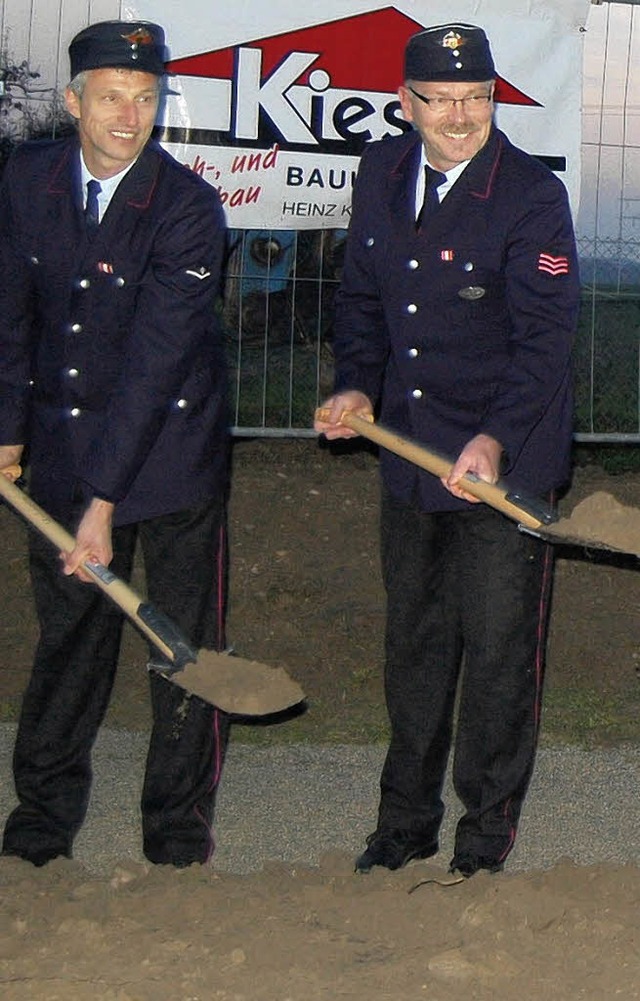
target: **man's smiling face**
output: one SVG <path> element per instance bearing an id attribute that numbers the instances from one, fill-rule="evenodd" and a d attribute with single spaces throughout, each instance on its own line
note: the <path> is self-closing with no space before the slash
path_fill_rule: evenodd
<path id="1" fill-rule="evenodd" d="M 429 162 L 437 169 L 447 171 L 462 162 L 471 159 L 487 142 L 492 127 L 494 81 L 475 83 L 449 82 L 445 83 L 409 81 L 399 88 L 399 97 L 404 117 L 415 126 L 422 138 Z"/>
<path id="2" fill-rule="evenodd" d="M 150 137 L 157 114 L 159 94 L 159 77 L 151 73 L 113 68 L 101 68 L 87 71 L 84 87 L 80 96 L 69 88 L 65 92 L 66 107 L 77 120 L 80 140 L 86 166 L 95 177 L 104 179 L 119 173 L 135 160 Z"/>

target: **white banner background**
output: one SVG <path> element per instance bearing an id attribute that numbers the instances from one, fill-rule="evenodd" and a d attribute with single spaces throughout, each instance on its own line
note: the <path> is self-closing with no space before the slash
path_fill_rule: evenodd
<path id="1" fill-rule="evenodd" d="M 233 47 L 224 64 L 230 68 L 211 77 L 182 74 L 169 77 L 170 90 L 160 123 L 169 129 L 165 146 L 174 156 L 200 173 L 221 192 L 230 227 L 249 229 L 347 228 L 352 184 L 358 162 L 332 124 L 332 112 L 342 100 L 352 109 L 368 108 L 359 121 L 340 120 L 350 135 L 365 128 L 373 139 L 400 132 L 392 123 L 397 84 L 401 83 L 402 51 L 389 53 L 390 38 L 380 21 L 397 28 L 404 14 L 420 27 L 455 20 L 482 25 L 489 37 L 499 77 L 535 101 L 537 106 L 498 103 L 495 120 L 514 142 L 531 153 L 565 165 L 558 173 L 567 186 L 575 212 L 578 204 L 580 172 L 580 122 L 582 83 L 582 35 L 590 0 L 537 1 L 511 0 L 508 15 L 503 0 L 459 0 L 454 10 L 445 0 L 419 0 L 392 4 L 330 0 L 303 12 L 299 0 L 238 0 L 230 6 L 195 0 L 186 5 L 175 0 L 142 0 L 121 5 L 126 19 L 145 18 L 164 25 L 172 61 Z M 275 70 L 260 53 L 262 42 L 291 31 L 298 34 Z M 344 27 L 334 21 L 359 16 L 349 27 L 356 41 L 339 66 L 328 50 Z M 383 91 L 372 89 L 372 79 L 382 77 L 375 60 L 397 66 L 396 78 Z M 276 126 L 268 142 L 258 128 L 260 104 Z M 349 85 L 331 86 L 335 70 Z M 327 53 L 318 42 L 318 30 L 327 34 Z M 321 127 L 311 116 L 322 105 Z M 307 39 L 303 30 L 322 25 Z"/>

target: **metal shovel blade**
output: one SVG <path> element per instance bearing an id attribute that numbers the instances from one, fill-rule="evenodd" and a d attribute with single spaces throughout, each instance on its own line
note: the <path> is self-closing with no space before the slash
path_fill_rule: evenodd
<path id="1" fill-rule="evenodd" d="M 200 648 L 195 662 L 188 663 L 181 669 L 168 675 L 168 680 L 206 701 L 218 706 L 230 714 L 249 716 L 263 716 L 277 713 L 300 703 L 304 700 L 304 694 L 300 686 L 281 668 L 273 668 L 258 662 Z"/>
<path id="2" fill-rule="evenodd" d="M 623 505 L 613 495 L 598 490 L 578 503 L 569 516 L 537 529 L 522 528 L 547 541 L 577 546 L 589 549 L 599 549 L 640 556 L 640 510 Z"/>

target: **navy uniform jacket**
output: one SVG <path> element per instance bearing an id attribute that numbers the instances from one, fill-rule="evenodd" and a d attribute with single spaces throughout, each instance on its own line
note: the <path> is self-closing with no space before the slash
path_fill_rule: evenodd
<path id="1" fill-rule="evenodd" d="M 118 187 L 94 237 L 85 236 L 81 202 L 78 140 L 73 139 L 25 144 L 16 151 L 6 167 L 0 192 L 0 443 L 29 445 L 32 494 L 55 515 L 64 517 L 73 502 L 96 496 L 116 502 L 114 524 L 124 524 L 197 506 L 225 488 L 227 439 L 226 380 L 222 342 L 215 316 L 225 232 L 224 219 L 217 192 L 151 141 Z"/>
<path id="2" fill-rule="evenodd" d="M 374 144 L 364 154 L 357 177 L 341 288 L 337 296 L 335 329 L 336 391 L 358 389 L 367 394 L 379 410 L 380 422 L 454 459 L 470 439 L 481 431 L 496 438 L 505 449 L 504 474 L 510 486 L 540 496 L 568 481 L 572 420 L 570 356 L 579 306 L 579 279 L 572 223 L 565 188 L 550 170 L 510 143 L 506 136 L 494 127 L 487 143 L 470 162 L 424 230 L 415 232 L 415 187 L 422 141 L 416 132 Z M 383 450 L 380 463 L 384 480 L 395 495 L 408 501 L 418 488 L 422 507 L 429 511 L 462 509 L 468 505 L 447 492 L 436 477 Z"/>

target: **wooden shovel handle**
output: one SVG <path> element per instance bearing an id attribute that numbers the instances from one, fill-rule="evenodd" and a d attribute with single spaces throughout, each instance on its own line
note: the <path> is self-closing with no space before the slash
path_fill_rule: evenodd
<path id="1" fill-rule="evenodd" d="M 427 448 L 388 429 L 383 426 L 346 410 L 340 418 L 340 423 L 440 478 L 446 478 L 455 464 Z M 509 489 L 501 484 L 491 484 L 469 475 L 464 475 L 459 483 L 469 494 L 510 517 L 527 528 L 537 529 L 556 519 L 551 512 L 542 512 L 540 517 L 509 499 Z M 316 420 L 327 421 L 329 412 L 326 408 L 319 408 L 316 412 Z"/>
<path id="2" fill-rule="evenodd" d="M 157 631 L 140 617 L 139 611 L 145 608 L 145 604 L 139 595 L 105 566 L 98 563 L 84 562 L 83 567 L 91 576 L 94 582 L 136 625 L 171 662 L 175 660 L 174 650 L 159 636 Z M 25 493 L 5 476 L 0 473 L 0 495 L 5 500 L 60 551 L 69 553 L 75 548 L 75 538 L 41 508 Z"/>

